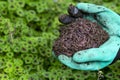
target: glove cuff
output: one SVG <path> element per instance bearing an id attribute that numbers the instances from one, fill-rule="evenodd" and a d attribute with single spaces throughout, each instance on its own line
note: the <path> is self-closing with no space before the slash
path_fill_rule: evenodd
<path id="1" fill-rule="evenodd" d="M 120 47 L 118 51 L 118 52 L 115 58 L 111 64 L 115 63 L 116 61 L 120 59 Z"/>

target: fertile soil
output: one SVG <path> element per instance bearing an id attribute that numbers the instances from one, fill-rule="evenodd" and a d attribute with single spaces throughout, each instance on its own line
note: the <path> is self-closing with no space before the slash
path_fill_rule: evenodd
<path id="1" fill-rule="evenodd" d="M 59 54 L 64 54 L 68 56 L 72 56 L 74 53 L 78 51 L 87 49 L 92 48 L 96 48 L 100 46 L 102 44 L 107 40 L 108 40 L 109 36 L 106 31 L 103 30 L 101 26 L 100 26 L 96 23 L 95 22 L 91 22 L 91 21 L 80 18 L 76 18 L 78 19 L 73 22 L 63 26 L 60 29 L 60 35 L 58 39 L 54 42 L 53 51 L 54 51 L 56 56 L 61 55 Z"/>

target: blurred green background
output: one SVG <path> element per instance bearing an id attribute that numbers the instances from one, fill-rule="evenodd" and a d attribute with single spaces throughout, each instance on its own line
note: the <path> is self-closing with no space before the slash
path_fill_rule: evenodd
<path id="1" fill-rule="evenodd" d="M 54 41 L 59 35 L 58 28 L 59 30 L 59 24 L 58 17 L 60 14 L 67 13 L 67 9 L 69 5 L 70 4 L 74 4 L 74 5 L 79 2 L 86 2 L 93 3 L 105 6 L 113 10 L 118 13 L 120 13 L 120 0 L 0 0 L 0 80 L 97 80 L 97 72 L 95 71 L 80 71 L 72 69 L 69 68 L 62 64 L 56 59 L 51 55 L 53 43 Z M 120 61 L 119 61 L 114 64 L 102 70 L 106 79 L 107 80 L 120 80 Z"/>

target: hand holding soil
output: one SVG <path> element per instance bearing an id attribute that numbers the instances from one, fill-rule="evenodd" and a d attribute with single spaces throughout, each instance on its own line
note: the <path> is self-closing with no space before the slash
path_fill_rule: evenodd
<path id="1" fill-rule="evenodd" d="M 82 18 L 82 17 L 84 13 L 83 13 L 74 6 L 72 5 L 70 5 L 68 9 L 68 11 L 69 15 L 64 14 L 59 17 L 59 21 L 64 24 L 60 29 L 60 34 L 59 38 L 55 41 L 53 48 L 53 50 L 57 56 L 61 54 L 64 54 L 68 56 L 72 56 L 75 52 L 82 50 L 88 49 L 90 48 L 94 48 L 98 47 L 102 44 L 107 40 L 108 40 L 109 36 L 106 31 L 102 29 L 102 27 L 95 22 L 92 22 L 88 20 Z"/>

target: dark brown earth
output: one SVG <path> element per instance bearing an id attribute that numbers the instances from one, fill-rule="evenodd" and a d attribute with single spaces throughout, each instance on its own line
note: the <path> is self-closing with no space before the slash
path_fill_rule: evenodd
<path id="1" fill-rule="evenodd" d="M 72 56 L 74 53 L 78 51 L 87 49 L 92 48 L 96 48 L 100 46 L 102 44 L 107 40 L 108 40 L 109 36 L 106 31 L 103 30 L 97 23 L 89 21 L 90 20 L 86 20 L 81 18 L 77 18 L 77 20 L 73 22 L 63 26 L 60 29 L 60 35 L 58 39 L 54 42 L 53 50 L 57 56 L 61 54 L 64 54 L 68 56 Z"/>

